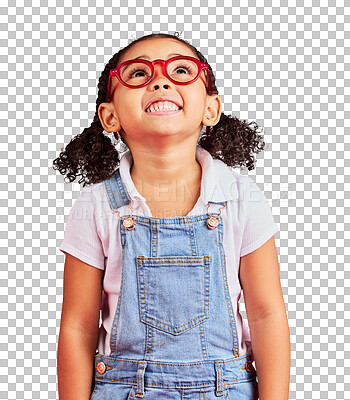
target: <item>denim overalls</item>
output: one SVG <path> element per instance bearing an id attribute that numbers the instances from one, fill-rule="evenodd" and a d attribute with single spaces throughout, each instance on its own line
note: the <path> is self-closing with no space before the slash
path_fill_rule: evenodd
<path id="1" fill-rule="evenodd" d="M 223 246 L 223 223 L 219 212 L 211 212 L 211 226 L 207 225 L 209 214 L 179 217 L 160 218 L 131 215 L 122 216 L 119 222 L 122 251 L 122 273 L 120 294 L 111 332 L 111 355 L 95 354 L 95 385 L 90 400 L 122 400 L 142 398 L 147 400 L 214 399 L 218 398 L 244 400 L 258 399 L 256 373 L 249 354 L 239 354 L 236 324 L 228 288 L 225 256 Z M 112 211 L 131 202 L 118 170 L 104 184 Z M 217 210 L 226 203 L 209 203 L 212 209 Z"/>

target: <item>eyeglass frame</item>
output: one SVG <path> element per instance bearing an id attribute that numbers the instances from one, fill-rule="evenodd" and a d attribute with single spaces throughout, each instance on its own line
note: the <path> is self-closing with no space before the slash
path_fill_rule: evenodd
<path id="1" fill-rule="evenodd" d="M 109 96 L 111 82 L 111 78 L 115 76 L 125 86 L 133 89 L 137 89 L 146 86 L 153 80 L 154 76 L 154 67 L 156 63 L 162 63 L 162 72 L 165 77 L 175 84 L 180 85 L 187 85 L 193 83 L 199 79 L 197 78 L 201 78 L 206 88 L 208 94 L 211 95 L 211 87 L 210 80 L 209 65 L 193 57 L 187 56 L 177 56 L 168 59 L 168 60 L 157 59 L 153 61 L 150 61 L 142 59 L 134 59 L 125 61 L 109 72 L 109 78 L 107 88 L 107 101 L 109 102 L 112 96 Z M 187 59 L 191 61 L 195 62 L 198 67 L 198 73 L 196 77 L 190 81 L 184 82 L 179 82 L 174 80 L 168 75 L 167 71 L 167 67 L 170 62 L 177 60 L 178 59 Z M 130 85 L 126 83 L 122 80 L 120 75 L 120 71 L 123 66 L 140 61 L 146 64 L 150 67 L 152 73 L 149 79 L 144 83 L 140 85 Z M 200 72 L 207 70 L 207 78 L 208 86 L 202 77 Z"/>

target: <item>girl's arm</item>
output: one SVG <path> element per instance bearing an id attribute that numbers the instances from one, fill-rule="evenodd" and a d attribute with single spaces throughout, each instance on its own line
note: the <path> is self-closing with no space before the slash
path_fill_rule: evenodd
<path id="1" fill-rule="evenodd" d="M 274 237 L 256 250 L 242 257 L 240 261 L 240 279 L 243 290 L 245 304 L 251 336 L 251 340 L 258 379 L 259 400 L 288 400 L 290 375 L 290 333 L 280 281 L 279 266 Z"/>
<path id="2" fill-rule="evenodd" d="M 103 271 L 93 267 L 66 253 L 64 273 L 63 301 L 57 356 L 58 391 L 60 400 L 89 400 L 92 386 L 94 369 L 94 356 L 97 345 L 102 291 Z"/>

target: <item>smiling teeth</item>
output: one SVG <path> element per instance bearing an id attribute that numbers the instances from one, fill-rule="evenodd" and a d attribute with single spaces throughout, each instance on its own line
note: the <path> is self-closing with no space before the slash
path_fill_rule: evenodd
<path id="1" fill-rule="evenodd" d="M 152 104 L 146 111 L 146 112 L 165 111 L 176 111 L 180 109 L 177 105 L 171 102 L 166 101 L 164 102 L 157 102 Z"/>

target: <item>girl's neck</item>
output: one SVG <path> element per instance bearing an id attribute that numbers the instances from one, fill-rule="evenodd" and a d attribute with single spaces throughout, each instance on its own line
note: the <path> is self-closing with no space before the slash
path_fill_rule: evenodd
<path id="1" fill-rule="evenodd" d="M 172 199 L 179 188 L 188 188 L 189 192 L 197 191 L 201 181 L 202 172 L 201 167 L 196 158 L 196 147 L 192 147 L 187 149 L 185 148 L 180 151 L 158 153 L 133 150 L 132 153 L 133 161 L 130 172 L 131 177 L 137 189 L 142 196 L 146 193 L 150 193 L 151 190 L 156 191 L 161 195 L 163 199 Z"/>

